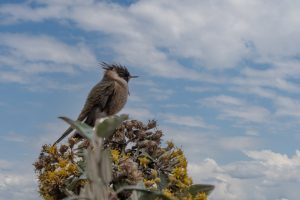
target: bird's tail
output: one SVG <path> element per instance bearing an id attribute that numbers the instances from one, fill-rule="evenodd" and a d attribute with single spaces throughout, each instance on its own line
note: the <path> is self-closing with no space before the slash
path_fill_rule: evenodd
<path id="1" fill-rule="evenodd" d="M 60 142 L 62 140 L 73 131 L 73 128 L 71 127 L 69 127 L 62 135 L 56 142 L 54 142 L 53 146 Z"/>

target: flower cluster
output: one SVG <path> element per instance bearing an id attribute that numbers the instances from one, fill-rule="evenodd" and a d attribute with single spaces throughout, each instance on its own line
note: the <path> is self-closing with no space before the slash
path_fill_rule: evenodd
<path id="1" fill-rule="evenodd" d="M 167 142 L 166 146 L 162 147 L 161 142 L 163 134 L 161 130 L 158 130 L 156 121 L 152 120 L 145 124 L 136 120 L 127 120 L 117 129 L 115 133 L 105 142 L 105 146 L 111 148 L 112 157 L 114 169 L 114 179 L 119 181 L 123 178 L 129 184 L 136 184 L 142 176 L 145 187 L 152 190 L 163 190 L 166 195 L 174 197 L 178 196 L 192 184 L 192 180 L 187 173 L 187 161 L 181 149 L 180 148 L 176 148 L 172 142 Z M 129 170 L 125 171 L 122 162 L 123 162 L 129 159 L 136 164 Z M 128 171 L 137 175 L 133 176 L 128 173 Z M 121 174 L 126 174 L 127 172 L 128 176 L 121 176 Z M 136 180 L 132 180 L 134 176 Z"/>
<path id="2" fill-rule="evenodd" d="M 107 185 L 110 195 L 124 186 L 132 185 L 130 186 L 138 185 L 142 183 L 146 189 L 164 195 L 164 197 L 174 200 L 207 200 L 207 193 L 198 191 L 193 193 L 189 191 L 192 185 L 192 179 L 188 176 L 187 169 L 187 160 L 182 150 L 169 141 L 166 145 L 162 145 L 162 131 L 158 129 L 156 121 L 152 120 L 145 124 L 137 120 L 126 120 L 115 130 L 113 134 L 103 140 L 103 145 L 101 148 L 110 154 L 112 177 Z M 68 143 L 61 145 L 58 150 L 56 146 L 44 145 L 38 160 L 34 164 L 38 176 L 39 184 L 39 191 L 45 200 L 57 200 L 62 199 L 69 194 L 79 194 L 81 189 L 88 181 L 86 174 L 86 158 L 83 154 L 83 150 L 90 146 L 88 141 L 69 138 Z M 114 198 L 125 199 L 131 196 L 131 191 L 121 191 Z"/>
<path id="3" fill-rule="evenodd" d="M 39 186 L 39 190 L 40 194 L 45 198 L 43 199 L 50 200 L 61 199 L 66 196 L 64 192 L 67 188 L 68 179 L 69 180 L 79 176 L 79 172 L 77 163 L 75 161 L 75 156 L 72 147 L 73 147 L 71 139 L 69 145 L 61 145 L 59 149 L 55 146 L 48 145 L 44 145 L 41 152 L 38 160 L 34 163 L 35 169 L 38 174 Z M 82 186 L 78 185 L 78 188 Z"/>

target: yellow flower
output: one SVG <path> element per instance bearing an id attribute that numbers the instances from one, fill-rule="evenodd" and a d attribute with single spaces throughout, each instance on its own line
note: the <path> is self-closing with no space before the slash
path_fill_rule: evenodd
<path id="1" fill-rule="evenodd" d="M 181 167 L 177 167 L 173 169 L 172 173 L 178 180 L 180 177 L 184 177 L 186 174 L 186 169 L 185 169 Z"/>
<path id="2" fill-rule="evenodd" d="M 175 198 L 174 194 L 168 189 L 166 188 L 162 190 L 162 193 L 166 196 L 171 199 L 175 199 Z"/>
<path id="3" fill-rule="evenodd" d="M 151 169 L 151 176 L 152 178 L 156 178 L 158 175 L 158 174 L 157 170 L 153 169 Z"/>
<path id="4" fill-rule="evenodd" d="M 66 169 L 69 173 L 74 174 L 76 174 L 78 172 L 78 168 L 77 168 L 76 164 L 70 163 L 67 167 L 67 169 Z"/>
<path id="5" fill-rule="evenodd" d="M 171 155 L 172 158 L 177 157 L 183 155 L 183 151 L 181 149 L 177 149 L 173 151 Z"/>
<path id="6" fill-rule="evenodd" d="M 55 199 L 51 196 L 47 194 L 47 195 L 44 196 L 44 199 L 47 200 L 53 200 Z"/>
<path id="7" fill-rule="evenodd" d="M 149 165 L 150 160 L 144 156 L 140 157 L 138 159 L 140 163 L 140 165 L 141 165 L 145 168 L 147 168 L 148 163 Z"/>
<path id="8" fill-rule="evenodd" d="M 188 192 L 187 196 L 183 197 L 182 200 L 193 200 L 193 196 L 189 193 Z"/>
<path id="9" fill-rule="evenodd" d="M 64 169 L 61 169 L 57 171 L 57 175 L 60 177 L 66 177 L 70 174 Z"/>
<path id="10" fill-rule="evenodd" d="M 56 176 L 55 172 L 49 171 L 48 172 L 45 178 L 49 181 L 51 182 L 55 181 L 56 177 Z"/>
<path id="11" fill-rule="evenodd" d="M 64 159 L 59 159 L 58 165 L 60 166 L 58 167 L 64 168 L 68 163 L 68 161 Z"/>
<path id="12" fill-rule="evenodd" d="M 119 156 L 123 158 L 123 159 L 127 159 L 131 157 L 130 154 L 127 154 L 123 153 Z"/>
<path id="13" fill-rule="evenodd" d="M 120 152 L 118 150 L 114 149 L 112 149 L 111 152 L 113 162 L 116 163 L 119 161 Z"/>
<path id="14" fill-rule="evenodd" d="M 183 178 L 183 183 L 186 185 L 190 186 L 192 183 L 192 179 L 190 177 L 186 176 Z"/>
<path id="15" fill-rule="evenodd" d="M 176 186 L 181 189 L 184 189 L 188 187 L 188 186 L 183 183 L 182 183 L 180 180 L 176 182 Z"/>
<path id="16" fill-rule="evenodd" d="M 153 180 L 157 183 L 160 183 L 161 181 L 161 179 L 157 177 L 158 178 L 156 178 Z"/>
<path id="17" fill-rule="evenodd" d="M 47 151 L 49 154 L 56 155 L 57 154 L 57 150 L 56 146 L 49 146 L 47 149 Z"/>
<path id="18" fill-rule="evenodd" d="M 203 191 L 202 193 L 198 193 L 194 198 L 193 200 L 207 200 L 207 196 Z"/>
<path id="19" fill-rule="evenodd" d="M 167 147 L 168 149 L 172 149 L 174 147 L 174 143 L 171 141 L 167 141 L 167 145 L 169 145 Z"/>
<path id="20" fill-rule="evenodd" d="M 143 181 L 146 187 L 147 188 L 149 188 L 152 187 L 155 183 L 156 185 L 155 180 L 151 179 L 152 180 L 144 179 Z"/>
<path id="21" fill-rule="evenodd" d="M 179 161 L 180 166 L 185 167 L 186 169 L 187 165 L 187 161 L 186 158 L 182 155 L 181 155 L 177 157 Z"/>

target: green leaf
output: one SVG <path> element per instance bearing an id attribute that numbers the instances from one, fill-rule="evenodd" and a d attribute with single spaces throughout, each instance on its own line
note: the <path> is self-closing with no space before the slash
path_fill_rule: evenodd
<path id="1" fill-rule="evenodd" d="M 139 187 L 140 186 L 125 186 L 121 188 L 120 188 L 118 193 L 122 192 L 123 191 L 132 191 L 137 193 L 138 199 L 139 200 L 153 200 L 157 198 L 159 198 L 163 200 L 172 200 L 163 194 L 159 192 L 147 190 L 147 189 Z"/>
<path id="2" fill-rule="evenodd" d="M 115 129 L 119 127 L 124 120 L 128 119 L 128 115 L 122 115 L 120 116 L 115 116 L 109 117 L 103 121 L 98 124 L 97 123 L 96 129 L 96 133 L 99 137 L 106 138 L 110 136 L 115 130 Z"/>
<path id="3" fill-rule="evenodd" d="M 143 193 L 143 195 L 138 199 L 141 200 L 149 200 L 153 199 L 154 200 L 158 198 L 162 200 L 171 200 L 171 199 L 161 193 L 150 192 L 146 193 L 142 191 L 138 191 Z"/>
<path id="4" fill-rule="evenodd" d="M 213 191 L 215 187 L 213 185 L 199 184 L 193 184 L 195 185 L 191 185 L 188 190 L 188 192 L 194 196 L 198 194 L 199 193 L 206 193 L 204 194 L 208 195 Z"/>
<path id="5" fill-rule="evenodd" d="M 75 121 L 70 119 L 66 117 L 58 117 L 68 123 L 70 126 L 78 131 L 80 135 L 90 140 L 91 140 L 93 132 L 93 128 L 84 123 L 80 121 Z"/>

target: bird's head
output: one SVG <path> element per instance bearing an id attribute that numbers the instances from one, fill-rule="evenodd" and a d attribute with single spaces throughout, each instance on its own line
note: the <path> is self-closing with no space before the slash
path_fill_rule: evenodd
<path id="1" fill-rule="evenodd" d="M 117 76 L 123 79 L 127 82 L 132 78 L 136 78 L 139 76 L 134 76 L 130 75 L 130 74 L 127 68 L 126 67 L 119 64 L 108 64 L 103 62 L 101 65 L 102 65 L 103 69 L 107 70 L 105 74 L 109 74 L 109 76 Z"/>

